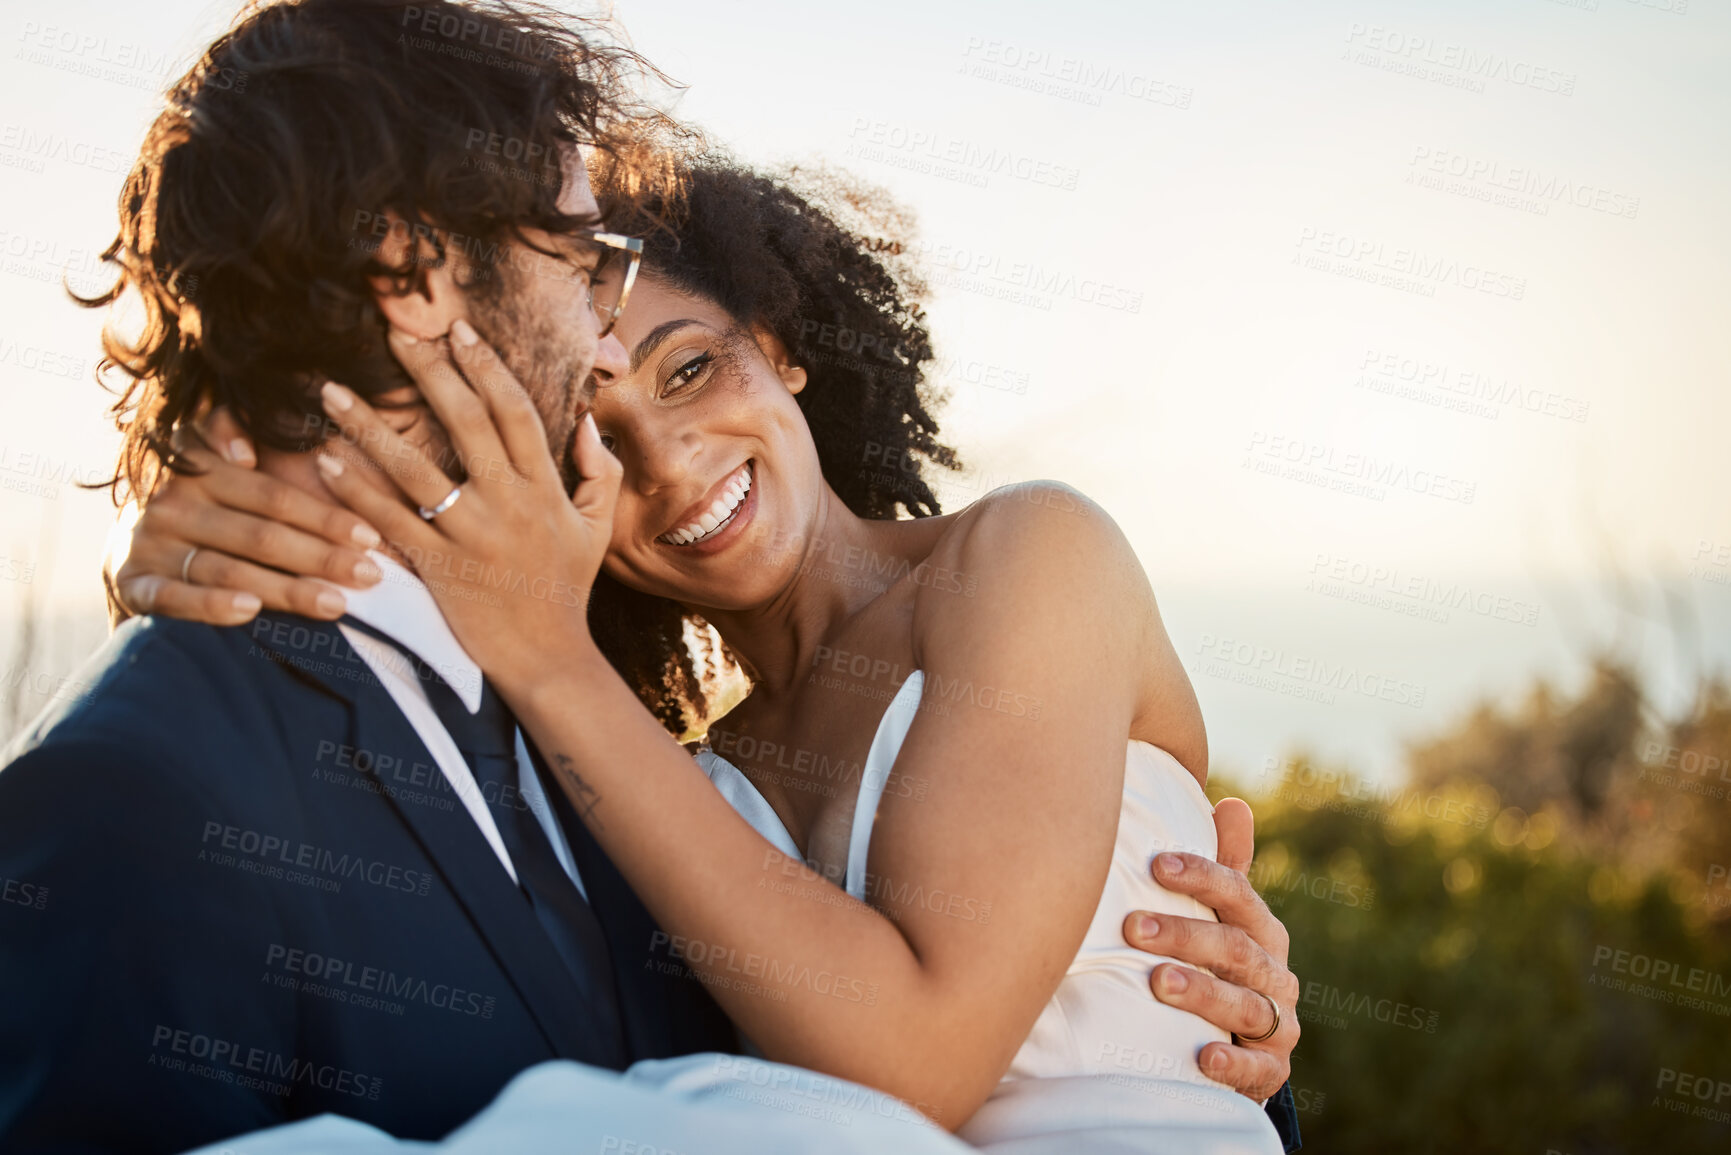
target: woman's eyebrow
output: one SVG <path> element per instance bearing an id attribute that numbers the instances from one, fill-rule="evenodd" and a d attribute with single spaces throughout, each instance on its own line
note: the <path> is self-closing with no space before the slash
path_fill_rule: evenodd
<path id="1" fill-rule="evenodd" d="M 674 332 L 688 326 L 702 324 L 695 319 L 686 318 L 667 321 L 651 330 L 632 352 L 629 365 L 629 372 L 635 373 L 641 365 L 654 351 L 657 346 Z"/>

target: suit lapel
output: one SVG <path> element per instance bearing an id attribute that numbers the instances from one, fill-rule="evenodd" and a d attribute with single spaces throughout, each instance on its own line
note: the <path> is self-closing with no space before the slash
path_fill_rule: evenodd
<path id="1" fill-rule="evenodd" d="M 541 927 L 521 890 L 514 884 L 466 808 L 452 792 L 449 810 L 378 794 L 407 825 L 501 965 L 556 1055 L 606 1067 L 620 1067 L 622 1057 L 604 1045 L 590 1025 L 588 999 L 613 997 L 609 975 L 589 976 L 592 981 L 580 988 Z M 261 614 L 259 623 L 272 619 L 268 630 L 253 629 L 254 644 L 272 651 L 287 668 L 351 704 L 354 747 L 373 752 L 416 751 L 430 765 L 435 760 L 376 675 L 333 624 Z"/>

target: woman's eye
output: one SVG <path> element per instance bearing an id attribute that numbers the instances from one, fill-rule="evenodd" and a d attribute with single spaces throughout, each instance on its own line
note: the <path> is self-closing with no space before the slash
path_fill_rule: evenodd
<path id="1" fill-rule="evenodd" d="M 664 390 L 664 396 L 681 391 L 699 378 L 714 360 L 714 353 L 706 352 L 690 359 L 671 375 Z"/>
<path id="2" fill-rule="evenodd" d="M 600 432 L 599 437 L 602 444 L 610 453 L 614 452 L 617 443 L 612 434 L 605 432 Z"/>

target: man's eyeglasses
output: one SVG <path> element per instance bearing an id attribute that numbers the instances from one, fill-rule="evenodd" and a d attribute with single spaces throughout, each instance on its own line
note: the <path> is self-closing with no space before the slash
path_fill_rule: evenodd
<path id="1" fill-rule="evenodd" d="M 598 338 L 608 334 L 625 308 L 641 262 L 644 245 L 644 239 L 601 231 L 585 231 L 577 234 L 578 241 L 598 249 L 597 259 L 589 279 L 589 303 L 596 315 L 599 326 Z"/>

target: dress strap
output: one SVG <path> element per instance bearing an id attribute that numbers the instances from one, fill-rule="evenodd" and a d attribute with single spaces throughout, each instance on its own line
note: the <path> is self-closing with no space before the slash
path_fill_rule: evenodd
<path id="1" fill-rule="evenodd" d="M 849 895 L 864 901 L 867 889 L 867 860 L 870 841 L 880 801 L 902 745 L 917 714 L 923 691 L 923 671 L 915 670 L 903 683 L 880 721 L 864 766 L 850 837 L 846 877 L 846 889 Z"/>
<path id="2" fill-rule="evenodd" d="M 768 802 L 739 769 L 726 759 L 706 748 L 697 752 L 694 759 L 735 811 L 780 852 L 797 862 L 803 861 L 803 856 L 782 822 Z"/>

